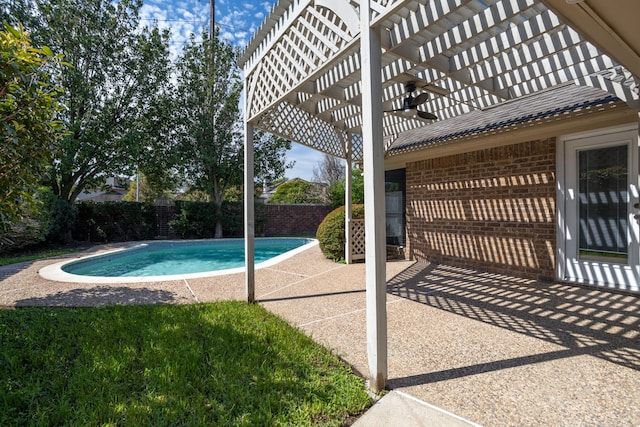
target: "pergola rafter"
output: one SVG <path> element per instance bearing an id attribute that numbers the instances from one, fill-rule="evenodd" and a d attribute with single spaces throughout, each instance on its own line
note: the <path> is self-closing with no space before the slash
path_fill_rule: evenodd
<path id="1" fill-rule="evenodd" d="M 400 108 L 406 95 L 404 83 L 409 75 L 445 90 L 447 94 L 433 94 L 423 107 L 443 120 L 554 86 L 573 81 L 609 90 L 630 103 L 638 100 L 638 83 L 636 79 L 620 79 L 619 65 L 572 29 L 542 3 L 535 0 L 444 0 L 440 1 L 371 1 L 372 25 L 381 29 L 383 106 L 385 110 Z M 260 128 L 339 157 L 344 157 L 344 146 L 335 138 L 336 132 L 362 134 L 359 35 L 354 28 L 353 18 L 358 14 L 359 2 L 344 0 L 334 3 L 318 1 L 281 1 L 262 31 L 267 37 L 253 40 L 240 61 L 247 73 L 249 119 Z M 423 120 L 386 114 L 383 120 L 385 146 L 389 146 L 400 132 L 429 124 Z M 296 120 L 308 121 L 310 116 L 324 123 L 311 126 L 298 124 Z M 353 159 L 361 159 L 361 153 L 354 150 Z"/>
<path id="2" fill-rule="evenodd" d="M 255 127 L 332 155 L 365 164 L 365 202 L 375 207 L 373 216 L 367 215 L 367 277 L 367 291 L 379 296 L 382 265 L 380 243 L 384 230 L 374 223 L 381 220 L 380 209 L 384 210 L 384 198 L 380 201 L 374 190 L 379 187 L 383 153 L 402 132 L 429 125 L 431 121 L 398 112 L 382 112 L 402 108 L 407 92 L 405 85 L 411 81 L 416 83 L 417 93 L 428 92 L 431 97 L 419 107 L 434 114 L 442 121 L 476 110 L 482 111 L 500 103 L 568 83 L 592 86 L 613 94 L 640 111 L 640 36 L 637 24 L 624 14 L 640 15 L 640 4 L 635 0 L 617 0 L 616 7 L 602 4 L 603 0 L 583 0 L 578 4 L 567 5 L 566 0 L 280 0 L 240 57 L 239 64 L 244 69 L 246 89 L 245 117 L 247 136 L 246 172 L 253 169 L 250 138 Z M 253 271 L 250 266 L 253 234 L 252 209 L 246 208 L 247 280 L 249 300 Z M 383 368 L 379 364 L 371 367 L 375 388 L 385 384 Z M 249 193 L 251 176 L 246 176 L 245 185 Z M 374 304 L 379 310 L 381 301 L 375 299 Z M 248 194 L 246 204 L 254 203 Z"/>

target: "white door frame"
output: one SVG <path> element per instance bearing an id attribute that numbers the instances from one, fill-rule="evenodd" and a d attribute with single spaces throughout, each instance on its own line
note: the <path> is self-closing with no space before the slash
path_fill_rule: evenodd
<path id="1" fill-rule="evenodd" d="M 556 262 L 556 279 L 561 281 L 574 280 L 581 283 L 590 284 L 631 291 L 640 291 L 640 256 L 639 241 L 640 227 L 634 215 L 640 213 L 640 209 L 634 208 L 634 204 L 640 203 L 638 169 L 639 171 L 639 152 L 638 145 L 640 141 L 638 123 L 614 127 L 562 136 L 557 139 L 556 164 L 557 241 Z M 576 227 L 576 219 L 575 194 L 574 189 L 567 188 L 568 177 L 567 164 L 573 162 L 575 165 L 575 159 L 567 159 L 569 155 L 574 156 L 577 145 L 584 141 L 584 148 L 604 146 L 616 135 L 624 138 L 633 137 L 629 152 L 629 208 L 627 212 L 629 227 L 627 234 L 627 239 L 629 244 L 628 265 L 613 263 L 605 261 L 593 261 L 588 263 L 592 269 L 610 273 L 609 278 L 622 275 L 621 268 L 627 277 L 632 276 L 627 284 L 615 284 L 601 278 L 599 274 L 578 279 L 570 277 L 573 262 L 569 259 L 573 251 L 568 245 L 573 243 L 577 237 L 572 235 Z M 598 137 L 602 138 L 600 143 Z"/>

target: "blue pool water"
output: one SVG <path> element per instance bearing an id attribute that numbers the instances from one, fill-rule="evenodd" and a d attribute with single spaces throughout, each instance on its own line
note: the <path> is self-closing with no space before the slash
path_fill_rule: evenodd
<path id="1" fill-rule="evenodd" d="M 152 242 L 121 251 L 88 258 L 72 262 L 63 266 L 62 270 L 70 274 L 89 276 L 118 277 L 137 277 L 160 276 L 195 273 L 223 270 L 244 267 L 244 241 L 240 239 L 223 240 Z M 259 263 L 273 258 L 311 242 L 309 239 L 297 238 L 255 239 L 255 264 Z"/>

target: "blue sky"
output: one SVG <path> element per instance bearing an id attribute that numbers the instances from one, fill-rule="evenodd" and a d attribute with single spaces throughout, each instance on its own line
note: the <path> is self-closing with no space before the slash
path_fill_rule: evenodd
<path id="1" fill-rule="evenodd" d="M 143 25 L 150 25 L 157 20 L 159 28 L 171 28 L 171 48 L 174 58 L 179 53 L 184 42 L 193 34 L 199 35 L 203 27 L 209 28 L 209 0 L 145 0 L 140 13 Z M 244 48 L 249 40 L 268 14 L 276 2 L 269 0 L 246 0 L 241 2 L 232 0 L 216 0 L 216 22 L 219 26 L 221 37 L 238 46 Z M 322 159 L 324 154 L 295 143 L 287 154 L 288 161 L 294 160 L 296 165 L 285 174 L 289 178 L 299 177 L 310 181 L 313 176 L 313 170 Z"/>

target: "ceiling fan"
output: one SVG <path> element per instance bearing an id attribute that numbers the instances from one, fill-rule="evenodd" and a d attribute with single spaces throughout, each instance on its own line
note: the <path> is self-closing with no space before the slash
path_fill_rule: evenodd
<path id="1" fill-rule="evenodd" d="M 416 81 L 407 81 L 405 84 L 405 89 L 409 95 L 404 99 L 402 109 L 387 110 L 384 112 L 400 112 L 403 116 L 411 118 L 417 115 L 420 118 L 428 120 L 438 120 L 437 116 L 428 112 L 418 110 L 418 106 L 426 102 L 429 97 L 429 93 L 421 93 L 415 97 L 412 95 L 416 88 Z"/>

